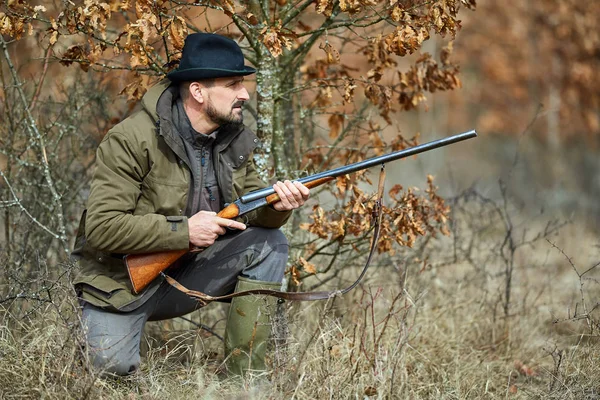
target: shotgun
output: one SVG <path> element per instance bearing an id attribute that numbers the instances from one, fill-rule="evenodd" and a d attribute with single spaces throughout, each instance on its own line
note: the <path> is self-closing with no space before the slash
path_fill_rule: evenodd
<path id="1" fill-rule="evenodd" d="M 387 154 L 379 156 L 298 179 L 302 183 L 308 188 L 317 187 L 338 177 L 388 162 L 404 158 L 471 138 L 476 137 L 478 133 L 474 130 L 466 132 Z M 188 249 L 142 254 L 128 254 L 124 259 L 133 288 L 133 292 L 137 294 L 165 270 L 183 255 L 191 250 Z M 280 199 L 271 186 L 243 195 L 220 211 L 217 215 L 223 218 L 234 219 L 259 208 L 276 202 Z"/>

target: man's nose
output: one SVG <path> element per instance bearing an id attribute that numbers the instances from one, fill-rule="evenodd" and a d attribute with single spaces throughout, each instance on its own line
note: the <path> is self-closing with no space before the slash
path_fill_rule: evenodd
<path id="1" fill-rule="evenodd" d="M 245 101 L 249 100 L 249 94 L 247 90 L 243 85 L 242 88 L 239 92 L 238 95 L 238 100 Z"/>

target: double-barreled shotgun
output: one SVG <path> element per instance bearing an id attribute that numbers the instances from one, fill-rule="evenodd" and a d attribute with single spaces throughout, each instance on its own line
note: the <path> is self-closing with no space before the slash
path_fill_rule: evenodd
<path id="1" fill-rule="evenodd" d="M 402 150 L 379 156 L 302 178 L 296 180 L 310 189 L 330 181 L 338 177 L 388 162 L 404 158 L 471 138 L 477 137 L 475 129 L 467 132 L 422 144 Z M 130 254 L 125 257 L 125 261 L 132 284 L 134 293 L 139 293 L 163 271 L 190 250 L 184 249 L 182 250 L 167 251 L 144 254 Z M 276 202 L 280 199 L 271 186 L 245 194 L 221 210 L 217 215 L 222 218 L 233 219 L 241 216 L 259 208 Z"/>

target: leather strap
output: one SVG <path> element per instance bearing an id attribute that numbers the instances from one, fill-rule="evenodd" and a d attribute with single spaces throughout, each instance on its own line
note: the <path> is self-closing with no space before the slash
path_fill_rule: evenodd
<path id="1" fill-rule="evenodd" d="M 373 211 L 373 236 L 370 251 L 361 273 L 354 283 L 343 290 L 306 292 L 286 292 L 269 289 L 256 289 L 237 292 L 221 296 L 211 296 L 202 292 L 188 289 L 171 277 L 161 272 L 167 282 L 182 292 L 195 299 L 204 307 L 211 302 L 225 300 L 250 295 L 264 295 L 271 296 L 286 300 L 305 301 L 323 300 L 347 293 L 356 287 L 364 277 L 366 273 L 376 249 L 379 240 L 382 215 L 382 202 L 384 190 L 385 174 L 384 164 L 382 164 L 379 178 L 378 191 L 378 196 Z"/>

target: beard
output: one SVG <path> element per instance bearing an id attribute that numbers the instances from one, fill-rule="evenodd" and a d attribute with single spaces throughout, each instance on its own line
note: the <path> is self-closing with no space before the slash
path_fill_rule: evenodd
<path id="1" fill-rule="evenodd" d="M 241 113 L 238 115 L 234 113 L 233 107 L 243 106 L 243 102 L 237 102 L 233 105 L 231 110 L 227 113 L 221 112 L 216 109 L 213 104 L 210 98 L 206 105 L 206 114 L 210 119 L 211 121 L 220 126 L 227 125 L 235 125 L 235 126 L 243 124 L 243 114 Z"/>

